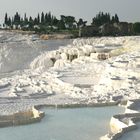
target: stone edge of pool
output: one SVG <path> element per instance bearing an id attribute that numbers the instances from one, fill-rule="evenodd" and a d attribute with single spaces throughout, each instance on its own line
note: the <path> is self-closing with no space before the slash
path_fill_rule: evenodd
<path id="1" fill-rule="evenodd" d="M 140 103 L 140 99 L 135 99 L 137 100 L 131 100 L 127 101 L 125 113 L 123 114 L 114 115 L 111 119 L 110 124 L 110 128 L 111 132 L 100 138 L 100 140 L 116 140 L 126 133 L 131 131 L 137 129 L 137 127 L 136 122 L 140 121 L 140 112 L 136 109 L 138 105 L 136 104 Z"/>
<path id="2" fill-rule="evenodd" d="M 6 115 L 1 115 L 0 118 L 0 128 L 4 127 L 13 126 L 22 125 L 29 124 L 41 121 L 41 120 L 45 115 L 45 113 L 37 110 L 35 107 L 33 107 L 29 110 L 21 112 L 23 111 L 20 111 L 12 114 Z"/>
<path id="3" fill-rule="evenodd" d="M 119 104 L 120 102 L 121 101 L 116 101 L 114 102 L 97 103 L 87 104 L 57 104 L 59 105 L 55 104 L 45 104 L 33 106 L 31 109 L 24 111 L 19 111 L 15 113 L 6 115 L 0 115 L 0 128 L 11 126 L 24 125 L 33 123 L 40 122 L 45 115 L 45 113 L 41 111 L 38 110 L 44 107 L 62 108 L 73 108 L 90 107 L 96 107 L 111 106 L 115 106 Z"/>

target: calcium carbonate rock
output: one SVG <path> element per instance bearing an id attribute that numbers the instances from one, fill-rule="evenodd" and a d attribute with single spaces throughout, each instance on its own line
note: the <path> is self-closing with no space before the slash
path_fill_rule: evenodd
<path id="1" fill-rule="evenodd" d="M 83 50 L 79 49 L 78 52 L 78 57 L 85 56 L 85 52 L 84 54 Z"/>
<path id="2" fill-rule="evenodd" d="M 61 57 L 63 60 L 67 60 L 68 58 L 68 54 L 64 53 L 63 54 L 62 52 Z"/>
<path id="3" fill-rule="evenodd" d="M 36 69 L 47 70 L 48 68 L 53 66 L 54 65 L 53 60 L 50 59 L 52 58 L 48 58 L 45 54 L 43 55 L 42 55 L 37 58 L 32 62 L 30 66 L 32 70 L 33 69 Z"/>
<path id="4" fill-rule="evenodd" d="M 54 65 L 54 68 L 61 68 L 67 65 L 65 64 L 67 63 L 66 60 L 65 60 L 60 59 L 56 61 Z"/>
<path id="5" fill-rule="evenodd" d="M 85 45 L 84 47 L 86 48 L 86 53 L 88 54 L 97 52 L 95 50 L 95 47 L 90 45 Z"/>
<path id="6" fill-rule="evenodd" d="M 98 59 L 98 53 L 91 53 L 90 56 L 92 59 Z"/>

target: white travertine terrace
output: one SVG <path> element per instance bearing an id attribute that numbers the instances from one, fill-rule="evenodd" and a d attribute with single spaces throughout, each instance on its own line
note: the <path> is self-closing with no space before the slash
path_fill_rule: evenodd
<path id="1" fill-rule="evenodd" d="M 80 105 L 84 104 L 87 105 L 94 104 L 103 105 L 112 104 L 126 100 L 136 100 L 130 105 L 130 101 L 125 114 L 112 117 L 111 121 L 112 131 L 116 133 L 107 135 L 106 138 L 115 139 L 127 130 L 136 128 L 135 121 L 139 119 L 139 101 L 134 99 L 140 99 L 140 36 L 120 37 L 104 37 L 98 38 L 76 39 L 71 44 L 59 48 L 59 49 L 51 51 L 46 51 L 45 47 L 38 46 L 39 40 L 34 41 L 34 35 L 24 35 L 0 31 L 0 82 L 0 109 L 1 115 L 6 115 L 13 114 L 18 111 L 25 112 L 35 105 L 51 105 L 55 106 L 66 105 Z"/>
<path id="2" fill-rule="evenodd" d="M 110 124 L 110 133 L 100 138 L 100 140 L 116 140 L 122 136 L 123 136 L 124 133 L 128 133 L 130 131 L 137 129 L 137 126 L 136 124 L 139 120 L 140 122 L 140 114 L 139 110 L 140 104 L 140 99 L 136 99 L 138 100 L 132 100 L 127 102 L 126 109 L 125 113 L 123 114 L 114 115 L 111 119 Z"/>

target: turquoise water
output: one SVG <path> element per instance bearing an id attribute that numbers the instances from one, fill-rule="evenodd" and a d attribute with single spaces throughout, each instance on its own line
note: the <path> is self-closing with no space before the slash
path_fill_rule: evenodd
<path id="1" fill-rule="evenodd" d="M 137 122 L 138 129 L 135 130 L 124 134 L 119 140 L 140 140 L 140 121 L 138 124 Z"/>
<path id="2" fill-rule="evenodd" d="M 109 123 L 111 116 L 115 114 L 121 113 L 125 110 L 124 109 L 119 107 L 103 107 L 99 108 L 82 108 L 62 109 L 50 109 L 52 108 L 46 109 L 46 108 L 42 111 L 45 111 L 46 115 L 44 119 L 39 123 L 38 123 L 30 125 L 11 127 L 5 128 L 0 128 L 0 140 L 98 140 L 100 136 L 101 136 L 107 133 L 109 129 Z"/>

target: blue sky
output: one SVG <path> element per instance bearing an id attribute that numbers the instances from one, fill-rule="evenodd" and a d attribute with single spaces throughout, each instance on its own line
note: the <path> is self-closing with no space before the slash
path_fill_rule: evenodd
<path id="1" fill-rule="evenodd" d="M 77 19 L 79 18 L 83 18 L 89 22 L 91 22 L 92 17 L 93 17 L 100 11 L 106 12 L 110 12 L 113 16 L 116 12 L 120 18 L 121 21 L 127 21 L 131 22 L 140 21 L 140 0 L 0 0 L 0 20 L 1 22 L 3 18 L 6 11 L 10 16 L 12 15 L 17 11 L 22 14 L 23 16 L 26 11 L 27 15 L 36 16 L 38 12 L 42 12 L 42 11 L 46 12 L 50 11 L 55 15 L 58 17 L 63 14 L 66 15 L 72 15 L 76 17 Z"/>

